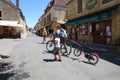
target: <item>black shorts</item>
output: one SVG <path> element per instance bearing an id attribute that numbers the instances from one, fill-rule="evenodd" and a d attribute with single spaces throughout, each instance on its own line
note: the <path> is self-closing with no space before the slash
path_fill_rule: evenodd
<path id="1" fill-rule="evenodd" d="M 61 50 L 60 49 L 59 47 L 55 47 L 54 50 L 55 51 Z"/>

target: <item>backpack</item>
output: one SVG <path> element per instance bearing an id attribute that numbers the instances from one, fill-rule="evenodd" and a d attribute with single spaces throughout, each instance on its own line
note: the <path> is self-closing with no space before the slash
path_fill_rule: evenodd
<path id="1" fill-rule="evenodd" d="M 67 34 L 65 30 L 64 29 L 60 29 L 59 36 L 62 38 L 67 38 Z"/>

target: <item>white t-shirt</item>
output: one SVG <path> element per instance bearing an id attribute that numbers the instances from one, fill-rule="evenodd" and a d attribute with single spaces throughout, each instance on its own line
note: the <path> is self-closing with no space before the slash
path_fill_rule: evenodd
<path id="1" fill-rule="evenodd" d="M 55 47 L 61 48 L 60 47 L 60 38 L 55 38 Z"/>

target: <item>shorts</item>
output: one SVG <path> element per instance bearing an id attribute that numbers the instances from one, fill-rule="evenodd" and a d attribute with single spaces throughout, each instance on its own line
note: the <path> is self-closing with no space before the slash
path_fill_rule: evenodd
<path id="1" fill-rule="evenodd" d="M 55 47 L 53 51 L 53 52 L 58 53 L 58 51 L 61 49 L 59 47 Z"/>
<path id="2" fill-rule="evenodd" d="M 61 49 L 59 47 L 55 47 L 54 50 L 57 51 Z"/>

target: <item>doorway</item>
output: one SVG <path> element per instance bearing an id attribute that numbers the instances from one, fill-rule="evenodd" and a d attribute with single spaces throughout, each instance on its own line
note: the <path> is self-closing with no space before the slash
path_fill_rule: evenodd
<path id="1" fill-rule="evenodd" d="M 93 38 L 93 42 L 103 44 L 111 44 L 111 28 L 112 20 L 107 20 L 103 21 L 97 22 L 92 23 L 92 28 L 93 26 L 92 30 Z"/>

